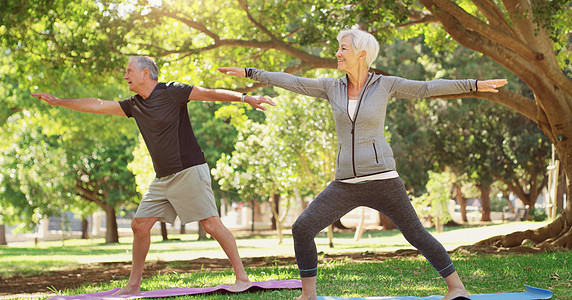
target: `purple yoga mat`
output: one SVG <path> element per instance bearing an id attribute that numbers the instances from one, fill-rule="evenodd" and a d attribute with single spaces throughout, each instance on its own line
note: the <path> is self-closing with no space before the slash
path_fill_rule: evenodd
<path id="1" fill-rule="evenodd" d="M 205 294 L 219 292 L 236 293 L 250 291 L 277 289 L 301 289 L 301 281 L 293 279 L 288 280 L 276 280 L 260 282 L 253 282 L 252 286 L 244 290 L 236 292 L 232 292 L 228 290 L 229 285 L 222 284 L 214 287 L 194 288 L 180 288 L 166 289 L 147 291 L 142 291 L 141 294 L 135 295 L 109 296 L 120 289 L 118 288 L 101 292 L 77 295 L 69 296 L 56 296 L 48 298 L 48 300 L 64 300 L 79 299 L 83 300 L 102 299 L 127 299 L 150 298 L 159 298 L 181 296 L 186 295 Z"/>

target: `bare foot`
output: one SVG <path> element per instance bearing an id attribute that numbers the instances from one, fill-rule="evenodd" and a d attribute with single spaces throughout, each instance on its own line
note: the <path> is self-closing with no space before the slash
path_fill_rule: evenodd
<path id="1" fill-rule="evenodd" d="M 128 285 L 116 292 L 109 296 L 131 295 L 137 295 L 141 293 L 139 285 Z"/>
<path id="2" fill-rule="evenodd" d="M 239 280 L 237 279 L 233 285 L 229 286 L 228 290 L 234 292 L 241 292 L 246 290 L 252 286 L 252 282 L 248 280 Z"/>
<path id="3" fill-rule="evenodd" d="M 296 300 L 315 300 L 317 299 L 317 295 L 315 294 L 311 295 L 307 295 L 303 294 L 299 296 Z"/>
<path id="4" fill-rule="evenodd" d="M 450 290 L 445 297 L 442 298 L 442 300 L 451 300 L 456 298 L 457 297 L 465 297 L 469 299 L 470 299 L 470 295 L 468 293 L 465 289 L 453 289 L 455 290 Z"/>

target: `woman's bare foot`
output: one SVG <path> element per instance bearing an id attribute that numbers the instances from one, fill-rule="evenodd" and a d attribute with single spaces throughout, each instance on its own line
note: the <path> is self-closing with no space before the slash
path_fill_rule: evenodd
<path id="1" fill-rule="evenodd" d="M 470 300 L 470 296 L 468 292 L 463 288 L 464 289 L 454 289 L 449 291 L 446 296 L 441 299 L 444 300 L 451 300 L 456 298 L 457 297 L 465 297 Z"/>
<path id="2" fill-rule="evenodd" d="M 252 282 L 248 280 L 241 280 L 237 279 L 233 285 L 229 286 L 228 290 L 234 292 L 239 292 L 244 291 L 246 290 L 252 286 Z"/>

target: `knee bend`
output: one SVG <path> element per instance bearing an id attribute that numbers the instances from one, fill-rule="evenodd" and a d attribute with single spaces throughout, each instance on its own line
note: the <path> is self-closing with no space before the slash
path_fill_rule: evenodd
<path id="1" fill-rule="evenodd" d="M 294 239 L 303 237 L 308 235 L 309 233 L 309 228 L 305 227 L 303 223 L 298 220 L 292 225 L 292 234 Z"/>
<path id="2" fill-rule="evenodd" d="M 131 223 L 131 228 L 132 230 L 134 235 L 144 234 L 149 232 L 154 223 L 155 222 L 150 222 L 146 220 L 141 220 L 138 218 L 134 218 Z"/>
<path id="3" fill-rule="evenodd" d="M 200 221 L 200 223 L 203 227 L 204 230 L 208 233 L 212 235 L 212 233 L 217 231 L 224 227 L 224 226 L 218 217 L 210 217 Z"/>

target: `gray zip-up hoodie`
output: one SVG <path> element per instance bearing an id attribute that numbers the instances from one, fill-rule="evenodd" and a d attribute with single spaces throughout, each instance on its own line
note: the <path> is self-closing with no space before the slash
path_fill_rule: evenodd
<path id="1" fill-rule="evenodd" d="M 476 80 L 449 80 L 415 81 L 397 77 L 380 75 L 372 73 L 369 77 L 364 89 L 361 91 L 353 120 L 349 116 L 348 111 L 347 76 L 338 79 L 328 78 L 313 79 L 300 77 L 285 73 L 269 72 L 252 68 L 247 68 L 246 72 L 249 77 L 262 83 L 279 87 L 301 94 L 325 99 L 329 101 L 333 111 L 336 127 L 338 142 L 337 165 L 335 178 L 340 180 L 365 176 L 395 170 L 396 166 L 392 151 L 384 136 L 384 126 L 387 104 L 390 98 L 399 98 L 412 99 L 451 94 L 457 94 L 476 91 Z"/>

